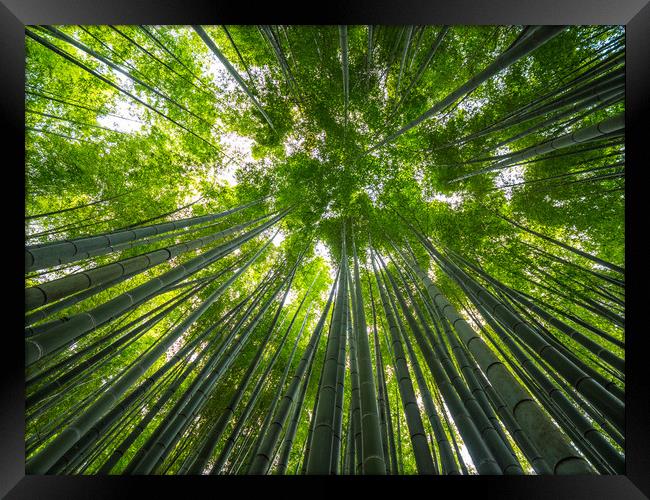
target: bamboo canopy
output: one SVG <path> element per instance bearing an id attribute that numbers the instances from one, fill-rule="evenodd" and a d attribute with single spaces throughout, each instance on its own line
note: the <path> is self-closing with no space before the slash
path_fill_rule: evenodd
<path id="1" fill-rule="evenodd" d="M 624 32 L 617 26 L 27 26 L 26 131 L 25 295 L 26 471 L 31 474 L 308 475 L 524 475 L 622 474 L 625 470 L 625 261 L 624 257 L 625 71 Z"/>

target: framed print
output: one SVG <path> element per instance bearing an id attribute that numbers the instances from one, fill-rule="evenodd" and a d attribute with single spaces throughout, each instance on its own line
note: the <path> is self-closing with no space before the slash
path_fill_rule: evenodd
<path id="1" fill-rule="evenodd" d="M 249 494 L 250 488 L 311 495 L 317 488 L 398 494 L 408 491 L 521 498 L 645 498 L 650 494 L 647 371 L 641 322 L 644 298 L 642 266 L 644 126 L 647 104 L 650 7 L 632 0 L 610 5 L 584 0 L 482 4 L 478 2 L 329 5 L 318 14 L 230 5 L 74 2 L 5 1 L 2 10 L 5 139 L 13 156 L 6 162 L 7 188 L 19 194 L 6 203 L 10 221 L 8 263 L 20 237 L 25 241 L 7 282 L 24 285 L 24 300 L 6 309 L 12 326 L 23 306 L 23 340 L 10 328 L 3 387 L 2 494 L 9 498 L 113 498 L 120 495 L 183 494 L 197 485 Z"/>

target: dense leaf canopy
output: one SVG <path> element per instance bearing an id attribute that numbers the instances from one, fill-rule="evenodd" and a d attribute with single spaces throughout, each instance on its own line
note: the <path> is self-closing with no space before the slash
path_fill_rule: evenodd
<path id="1" fill-rule="evenodd" d="M 621 27 L 449 26 L 33 26 L 26 28 L 26 233 L 27 445 L 28 471 L 63 473 L 377 473 L 620 473 L 624 443 L 620 420 L 624 382 L 624 33 Z M 566 451 L 541 449 L 532 420 L 548 422 Z M 318 455 L 322 443 L 332 443 L 327 455 Z"/>

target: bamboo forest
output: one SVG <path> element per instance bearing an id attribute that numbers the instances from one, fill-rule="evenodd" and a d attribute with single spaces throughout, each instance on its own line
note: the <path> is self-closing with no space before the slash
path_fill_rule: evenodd
<path id="1" fill-rule="evenodd" d="M 625 30 L 622 26 L 534 26 L 34 25 L 25 27 L 25 445 L 27 474 L 198 475 L 524 475 L 625 474 L 625 312 L 624 169 Z"/>

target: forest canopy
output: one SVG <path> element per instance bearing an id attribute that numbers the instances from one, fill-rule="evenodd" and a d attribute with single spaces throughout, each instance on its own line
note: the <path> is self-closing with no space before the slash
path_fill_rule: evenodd
<path id="1" fill-rule="evenodd" d="M 619 26 L 109 26 L 27 26 L 26 31 L 25 255 L 26 443 L 28 474 L 621 474 L 624 470 L 624 137 L 625 33 Z"/>

